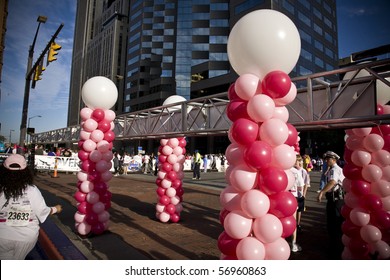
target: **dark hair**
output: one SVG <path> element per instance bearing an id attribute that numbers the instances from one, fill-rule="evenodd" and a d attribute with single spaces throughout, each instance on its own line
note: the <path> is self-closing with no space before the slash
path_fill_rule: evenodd
<path id="1" fill-rule="evenodd" d="M 25 168 L 24 170 L 10 170 L 6 168 L 2 165 L 0 165 L 0 190 L 5 196 L 6 200 L 9 200 L 11 198 L 16 199 L 21 196 L 22 196 L 24 191 L 27 187 L 29 185 L 33 184 L 33 175 L 29 168 Z"/>

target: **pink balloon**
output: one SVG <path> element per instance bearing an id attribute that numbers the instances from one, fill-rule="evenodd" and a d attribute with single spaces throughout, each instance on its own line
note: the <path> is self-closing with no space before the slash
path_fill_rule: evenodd
<path id="1" fill-rule="evenodd" d="M 264 168 L 268 167 L 272 159 L 272 148 L 267 142 L 263 141 L 255 141 L 251 143 L 249 143 L 247 148 L 244 152 L 244 159 L 247 165 L 253 168 L 254 169 L 260 170 Z M 233 161 L 233 162 L 237 161 L 237 159 Z"/>
<path id="2" fill-rule="evenodd" d="M 374 152 L 380 150 L 384 147 L 384 140 L 380 135 L 376 134 L 371 134 L 364 137 L 363 144 L 366 149 L 371 152 Z"/>
<path id="3" fill-rule="evenodd" d="M 355 208 L 351 210 L 350 214 L 350 218 L 353 224 L 354 224 L 361 227 L 368 224 L 370 220 L 370 213 L 364 209 L 362 208 Z"/>
<path id="4" fill-rule="evenodd" d="M 288 139 L 289 133 L 288 127 L 285 122 L 279 119 L 271 118 L 262 123 L 259 130 L 259 135 L 261 140 L 266 142 L 270 145 L 274 147 L 283 144 Z"/>
<path id="5" fill-rule="evenodd" d="M 85 141 L 86 140 L 90 139 L 91 132 L 86 131 L 82 129 L 80 132 L 80 139 Z"/>
<path id="6" fill-rule="evenodd" d="M 99 141 L 103 140 L 104 136 L 103 132 L 101 130 L 95 129 L 97 130 L 92 131 L 90 137 L 90 139 L 97 143 L 97 142 L 101 142 Z"/>
<path id="7" fill-rule="evenodd" d="M 344 199 L 345 204 L 352 209 L 360 206 L 360 200 L 359 196 L 358 196 L 351 192 L 352 193 L 346 193 Z"/>
<path id="8" fill-rule="evenodd" d="M 103 213 L 103 212 L 105 209 L 105 207 L 103 203 L 99 201 L 95 203 L 92 206 L 92 211 L 97 214 L 99 214 Z"/>
<path id="9" fill-rule="evenodd" d="M 382 180 L 382 179 L 371 184 L 371 192 L 381 197 L 389 196 L 390 194 L 390 182 L 386 180 Z"/>
<path id="10" fill-rule="evenodd" d="M 102 160 L 104 160 L 108 162 L 111 162 L 112 158 L 113 160 L 113 155 L 112 151 L 108 150 L 110 151 L 107 151 L 103 153 L 101 153 L 102 155 Z"/>
<path id="11" fill-rule="evenodd" d="M 233 122 L 234 122 L 240 118 L 244 118 L 248 119 L 250 118 L 247 112 L 247 101 L 235 100 L 236 101 L 231 101 L 227 104 L 226 111 L 227 117 Z"/>
<path id="12" fill-rule="evenodd" d="M 385 196 L 387 197 L 382 197 L 381 199 L 383 207 L 384 210 L 386 211 L 390 211 L 390 196 Z"/>
<path id="13" fill-rule="evenodd" d="M 109 170 L 110 169 L 110 165 L 105 160 L 101 160 L 96 163 L 96 170 L 101 173 L 102 173 Z"/>
<path id="14" fill-rule="evenodd" d="M 264 260 L 265 256 L 265 248 L 263 243 L 254 237 L 245 237 L 237 244 L 236 253 L 238 259 L 241 260 Z"/>
<path id="15" fill-rule="evenodd" d="M 388 151 L 384 150 L 379 150 L 374 152 L 370 155 L 372 156 L 371 163 L 381 167 L 385 167 L 389 165 L 390 165 L 390 154 Z"/>
<path id="16" fill-rule="evenodd" d="M 275 104 L 271 97 L 268 96 L 264 94 L 256 94 L 248 101 L 247 108 L 248 115 L 250 116 L 253 121 L 258 122 L 263 122 L 268 119 L 270 119 L 273 115 L 275 108 Z"/>
<path id="17" fill-rule="evenodd" d="M 252 218 L 258 218 L 263 216 L 267 213 L 269 209 L 270 203 L 268 196 L 259 190 L 253 189 L 244 193 L 241 198 L 240 204 L 241 208 L 247 216 L 251 217 Z M 225 208 L 229 210 L 227 207 L 225 207 Z"/>
<path id="18" fill-rule="evenodd" d="M 177 155 L 173 154 L 170 154 L 167 159 L 168 163 L 172 164 L 172 165 L 176 163 L 178 159 Z"/>
<path id="19" fill-rule="evenodd" d="M 177 162 L 176 163 L 172 165 L 172 170 L 176 172 L 182 171 L 183 169 L 183 165 L 181 163 Z"/>
<path id="20" fill-rule="evenodd" d="M 91 229 L 91 225 L 89 225 L 89 224 L 85 222 L 81 222 L 77 227 L 77 230 L 80 235 L 86 235 L 90 233 Z"/>
<path id="21" fill-rule="evenodd" d="M 272 118 L 280 119 L 281 120 L 286 124 L 289 118 L 289 113 L 288 109 L 284 106 L 276 106 Z"/>
<path id="22" fill-rule="evenodd" d="M 222 207 L 229 211 L 241 210 L 241 193 L 237 192 L 232 186 L 228 185 L 227 187 L 223 189 L 220 195 L 220 203 Z"/>
<path id="23" fill-rule="evenodd" d="M 292 235 L 296 228 L 296 220 L 293 214 L 291 216 L 280 218 L 283 228 L 283 231 L 281 236 L 282 238 L 286 238 Z"/>
<path id="24" fill-rule="evenodd" d="M 282 98 L 286 96 L 289 92 L 291 87 L 291 80 L 289 76 L 285 73 L 282 71 L 271 71 L 264 77 L 262 82 L 261 84 L 262 92 L 267 95 L 274 99 L 278 98 Z"/>
<path id="25" fill-rule="evenodd" d="M 83 129 L 88 132 L 91 132 L 97 129 L 98 123 L 93 119 L 87 119 L 83 124 Z"/>
<path id="26" fill-rule="evenodd" d="M 382 170 L 379 166 L 372 164 L 370 164 L 366 166 L 363 166 L 362 171 L 362 175 L 363 179 L 369 182 L 375 182 L 381 179 L 382 177 Z"/>
<path id="27" fill-rule="evenodd" d="M 172 183 L 171 181 L 167 179 L 163 179 L 161 182 L 161 186 L 166 189 L 171 187 Z"/>
<path id="28" fill-rule="evenodd" d="M 82 171 L 81 171 L 77 173 L 77 178 L 79 181 L 83 181 L 82 182 L 87 180 L 88 178 L 88 174 L 86 172 Z"/>
<path id="29" fill-rule="evenodd" d="M 242 163 L 244 163 L 243 162 L 245 147 L 236 143 L 233 143 L 229 145 L 226 150 L 225 153 L 226 158 L 230 165 L 236 165 Z"/>
<path id="30" fill-rule="evenodd" d="M 104 111 L 103 109 L 95 109 L 92 114 L 91 117 L 93 119 L 97 122 L 99 122 L 103 120 L 105 116 Z"/>
<path id="31" fill-rule="evenodd" d="M 107 109 L 105 110 L 104 111 L 104 116 L 105 114 L 104 120 L 109 121 L 107 122 L 111 122 L 115 120 L 116 115 L 114 111 Z"/>
<path id="32" fill-rule="evenodd" d="M 80 114 L 81 117 L 83 121 L 87 120 L 87 119 L 91 118 L 91 117 L 93 110 L 87 107 L 85 107 L 81 109 Z"/>
<path id="33" fill-rule="evenodd" d="M 371 191 L 371 184 L 365 181 L 361 180 L 352 180 L 351 183 L 351 192 L 356 195 L 359 196 L 363 196 L 369 194 Z M 343 188 L 345 185 L 343 181 L 343 183 Z"/>
<path id="34" fill-rule="evenodd" d="M 353 134 L 358 136 L 363 137 L 369 135 L 371 133 L 372 129 L 371 127 L 364 127 L 360 128 L 353 128 L 352 130 Z"/>
<path id="35" fill-rule="evenodd" d="M 232 171 L 230 175 L 230 181 L 233 188 L 239 192 L 244 192 L 254 188 L 257 184 L 257 172 L 247 166 L 243 164 L 241 165 L 237 165 Z"/>
<path id="36" fill-rule="evenodd" d="M 170 218 L 170 215 L 164 211 L 165 212 L 161 212 L 159 216 L 159 220 L 162 222 L 168 222 Z"/>
<path id="37" fill-rule="evenodd" d="M 163 146 L 168 145 L 168 143 L 169 139 L 160 139 L 160 145 Z"/>
<path id="38" fill-rule="evenodd" d="M 165 192 L 168 197 L 173 197 L 176 195 L 176 191 L 175 188 L 171 187 L 165 190 L 167 191 Z"/>
<path id="39" fill-rule="evenodd" d="M 162 153 L 166 156 L 167 156 L 171 155 L 173 151 L 172 147 L 171 147 L 168 145 L 164 146 L 162 149 Z"/>
<path id="40" fill-rule="evenodd" d="M 102 131 L 104 133 L 110 130 L 111 128 L 111 124 L 110 122 L 106 120 L 103 120 L 99 122 L 98 125 L 98 129 Z"/>
<path id="41" fill-rule="evenodd" d="M 296 97 L 297 93 L 297 91 L 296 87 L 294 83 L 291 83 L 290 89 L 288 93 L 284 97 L 280 98 L 278 98 L 274 99 L 275 104 L 278 106 L 283 106 L 292 103 Z"/>
<path id="42" fill-rule="evenodd" d="M 231 128 L 232 130 L 232 136 L 236 142 L 242 145 L 248 145 L 254 142 L 258 137 L 258 133 L 259 129 L 258 124 L 250 120 L 241 118 L 234 122 Z"/>
<path id="43" fill-rule="evenodd" d="M 366 149 L 363 147 L 363 140 L 366 138 L 354 135 L 350 135 L 346 140 L 346 147 L 352 151 L 357 150 L 362 150 Z"/>
<path id="44" fill-rule="evenodd" d="M 382 234 L 380 230 L 376 227 L 371 225 L 366 225 L 362 227 L 361 226 L 360 232 L 361 238 L 366 242 L 370 244 L 381 240 L 382 238 Z"/>
<path id="45" fill-rule="evenodd" d="M 282 236 L 283 228 L 282 224 L 279 219 L 275 216 L 271 214 L 267 214 L 263 216 L 255 219 L 252 227 L 255 237 L 264 243 L 270 243 L 275 241 Z"/>
<path id="46" fill-rule="evenodd" d="M 390 164 L 389 166 L 383 167 L 382 170 L 382 177 L 381 179 L 383 180 L 390 181 Z"/>
<path id="47" fill-rule="evenodd" d="M 259 175 L 258 180 L 259 189 L 268 195 L 284 191 L 287 187 L 288 183 L 288 178 L 284 170 L 277 168 L 273 167 L 269 167 L 262 170 Z"/>
<path id="48" fill-rule="evenodd" d="M 228 235 L 235 239 L 241 239 L 246 237 L 250 234 L 252 227 L 252 219 L 247 216 L 241 211 L 232 211 L 225 217 L 224 224 L 225 230 Z"/>
<path id="49" fill-rule="evenodd" d="M 89 158 L 92 162 L 96 162 L 95 163 L 101 160 L 102 159 L 102 155 L 101 152 L 97 151 L 99 150 L 94 150 L 89 154 Z"/>
<path id="50" fill-rule="evenodd" d="M 85 214 L 80 212 L 76 212 L 74 215 L 74 220 L 78 223 L 83 223 L 85 220 L 86 215 Z"/>
<path id="51" fill-rule="evenodd" d="M 364 167 L 362 166 L 368 165 L 371 161 L 371 153 L 368 152 L 363 150 L 356 150 L 352 152 L 351 157 L 352 162 L 357 166 Z"/>
<path id="52" fill-rule="evenodd" d="M 172 149 L 173 147 L 173 149 L 179 145 L 179 140 L 176 138 L 171 138 L 168 140 L 168 144 Z"/>
<path id="53" fill-rule="evenodd" d="M 288 170 L 284 170 L 287 177 L 287 185 L 285 191 L 289 191 L 293 186 L 295 182 L 295 176 L 290 169 L 286 169 Z"/>
<path id="54" fill-rule="evenodd" d="M 281 218 L 291 216 L 296 212 L 297 206 L 297 201 L 296 199 L 291 192 L 285 191 L 284 192 L 274 193 L 276 194 L 269 195 L 270 203 L 269 215 L 270 214 L 272 214 L 279 218 Z"/>
<path id="55" fill-rule="evenodd" d="M 251 99 L 256 93 L 258 89 L 260 85 L 261 87 L 260 80 L 257 76 L 247 73 L 249 74 L 244 74 L 238 77 L 235 83 L 235 91 L 238 96 L 242 99 L 247 101 Z"/>
<path id="56" fill-rule="evenodd" d="M 170 215 L 170 221 L 174 223 L 175 223 L 179 222 L 180 218 L 180 216 L 176 213 L 174 213 Z"/>
<path id="57" fill-rule="evenodd" d="M 179 146 L 176 146 L 173 150 L 173 154 L 177 156 L 182 155 L 183 153 L 183 148 Z"/>
<path id="58" fill-rule="evenodd" d="M 109 220 L 110 216 L 110 214 L 106 211 L 102 211 L 104 212 L 100 212 L 98 215 L 98 221 L 102 223 L 107 222 Z"/>
<path id="59" fill-rule="evenodd" d="M 374 251 L 375 250 L 379 255 L 379 259 L 381 259 L 385 260 L 390 258 L 390 245 L 388 244 L 384 241 L 382 240 L 380 240 L 373 244 Z"/>
<path id="60" fill-rule="evenodd" d="M 88 181 L 83 181 L 80 186 L 80 190 L 85 193 L 89 193 L 89 192 L 93 191 L 94 187 L 94 184 L 92 182 Z"/>
<path id="61" fill-rule="evenodd" d="M 92 191 L 88 193 L 86 199 L 87 202 L 91 204 L 94 204 L 99 201 L 99 194 L 93 191 Z"/>
<path id="62" fill-rule="evenodd" d="M 77 202 L 84 202 L 86 198 L 86 193 L 79 191 L 78 191 L 74 194 L 74 198 L 75 198 Z"/>
<path id="63" fill-rule="evenodd" d="M 101 172 L 100 178 L 101 176 L 101 180 L 104 182 L 107 182 L 112 179 L 113 175 L 110 171 L 106 171 L 102 173 Z"/>
<path id="64" fill-rule="evenodd" d="M 115 133 L 113 131 L 109 130 L 108 131 L 104 133 L 104 135 L 103 139 L 107 141 L 107 142 L 111 142 L 114 141 L 115 137 Z"/>
<path id="65" fill-rule="evenodd" d="M 109 143 L 105 140 L 102 140 L 96 144 L 96 146 L 97 150 L 101 152 L 101 153 L 105 153 L 109 151 L 110 147 Z"/>
<path id="66" fill-rule="evenodd" d="M 287 241 L 283 238 L 278 238 L 277 240 L 271 243 L 266 243 L 264 244 L 266 253 L 265 256 L 265 260 L 288 260 L 290 255 L 290 247 Z"/>
<path id="67" fill-rule="evenodd" d="M 224 230 L 219 236 L 217 242 L 218 247 L 221 252 L 226 255 L 236 255 L 236 248 L 238 244 L 241 241 L 238 239 L 234 239 L 229 236 Z"/>
<path id="68" fill-rule="evenodd" d="M 288 169 L 292 167 L 295 164 L 296 160 L 296 154 L 294 151 L 294 149 L 289 146 L 285 144 L 283 144 L 273 148 L 272 153 L 273 153 L 273 157 L 271 163 L 271 165 L 277 168 L 284 169 Z"/>

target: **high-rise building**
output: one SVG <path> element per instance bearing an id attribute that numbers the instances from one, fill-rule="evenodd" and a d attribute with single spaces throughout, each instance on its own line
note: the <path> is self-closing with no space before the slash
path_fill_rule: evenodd
<path id="1" fill-rule="evenodd" d="M 3 62 L 3 57 L 5 45 L 6 24 L 8 13 L 8 0 L 2 0 L 4 1 L 0 1 L 0 85 L 1 83 L 2 72 Z M 1 91 L 0 93 L 0 102 L 1 100 Z"/>
<path id="2" fill-rule="evenodd" d="M 110 77 L 118 86 L 120 99 L 115 109 L 117 114 L 130 112 L 162 105 L 163 101 L 169 96 L 177 94 L 189 99 L 224 92 L 238 76 L 230 67 L 227 51 L 227 43 L 230 30 L 239 19 L 248 13 L 258 9 L 271 9 L 280 11 L 290 18 L 299 30 L 301 41 L 301 53 L 297 65 L 290 74 L 291 77 L 331 70 L 338 67 L 338 55 L 336 5 L 335 0 L 199 0 L 195 1 L 185 0 L 132 0 L 128 1 L 118 0 L 88 0 L 78 1 L 71 82 L 71 95 L 69 109 L 69 125 L 77 124 L 79 111 L 82 107 L 80 94 L 82 85 L 89 77 L 100 75 Z"/>

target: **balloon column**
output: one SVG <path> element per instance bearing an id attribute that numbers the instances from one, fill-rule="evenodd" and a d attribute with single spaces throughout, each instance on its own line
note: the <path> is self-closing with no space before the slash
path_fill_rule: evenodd
<path id="1" fill-rule="evenodd" d="M 390 259 L 390 213 L 390 124 L 375 127 L 357 128 L 346 130 L 346 141 L 344 155 L 346 163 L 343 169 L 344 174 L 346 178 L 342 184 L 346 192 L 345 199 L 345 204 L 342 209 L 342 214 L 346 221 L 342 224 L 343 235 L 342 240 L 345 247 L 342 255 L 343 259 Z M 390 105 L 378 104 L 377 109 L 377 114 L 390 114 Z M 390 95 L 387 93 L 387 103 Z"/>
<path id="2" fill-rule="evenodd" d="M 285 239 L 295 231 L 296 223 L 293 216 L 297 207 L 296 199 L 289 191 L 295 179 L 290 169 L 295 164 L 298 138 L 296 129 L 288 123 L 289 113 L 285 106 L 293 101 L 297 92 L 288 75 L 297 62 L 300 51 L 300 39 L 298 31 L 290 19 L 281 13 L 273 10 L 259 10 L 248 14 L 239 20 L 233 28 L 228 41 L 228 54 L 231 65 L 240 76 L 228 91 L 230 102 L 227 107 L 227 115 L 233 123 L 229 131 L 229 138 L 231 142 L 226 151 L 229 166 L 226 172 L 227 187 L 221 192 L 220 199 L 221 205 L 220 220 L 224 228 L 218 239 L 218 246 L 221 252 L 221 259 L 289 259 L 291 249 Z"/>
<path id="3" fill-rule="evenodd" d="M 100 234 L 107 230 L 110 216 L 108 210 L 111 204 L 111 192 L 107 189 L 109 188 L 108 181 L 112 178 L 112 174 L 110 170 L 112 166 L 111 162 L 113 157 L 112 148 L 115 135 L 113 131 L 114 125 L 115 113 L 110 109 L 116 102 L 118 94 L 116 86 L 112 81 L 105 77 L 97 76 L 86 81 L 82 88 L 82 98 L 87 107 L 85 107 L 80 111 L 81 123 L 80 139 L 78 144 L 79 148 L 78 156 L 80 160 L 80 165 L 81 171 L 77 173 L 78 183 L 78 189 L 74 196 L 77 201 L 77 211 L 74 216 L 76 229 L 80 235 L 86 235 L 90 233 L 96 234 Z"/>
<path id="4" fill-rule="evenodd" d="M 162 222 L 166 222 L 170 221 L 175 223 L 180 220 L 180 214 L 183 208 L 181 203 L 183 199 L 182 179 L 184 178 L 183 165 L 185 161 L 186 145 L 186 140 L 183 138 L 172 138 L 168 139 L 161 139 L 160 143 L 158 159 L 159 165 L 158 178 L 156 179 L 158 200 L 156 207 L 156 217 Z"/>

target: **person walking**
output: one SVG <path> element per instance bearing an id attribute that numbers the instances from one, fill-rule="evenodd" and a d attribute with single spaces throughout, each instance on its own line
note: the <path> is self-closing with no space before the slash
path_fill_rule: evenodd
<path id="1" fill-rule="evenodd" d="M 27 165 L 25 158 L 21 155 L 17 154 L 13 154 L 6 159 L 0 169 L 0 204 L 1 208 L 0 213 L 0 260 L 23 260 L 34 247 L 38 241 L 39 229 L 39 224 L 44 222 L 48 216 L 62 211 L 62 205 L 56 205 L 53 207 L 48 207 L 40 191 L 33 183 L 33 175 Z"/>
<path id="2" fill-rule="evenodd" d="M 344 179 L 343 171 L 341 167 L 337 165 L 337 160 L 341 159 L 337 154 L 331 151 L 327 151 L 324 156 L 329 169 L 326 175 L 326 184 L 322 190 L 318 193 L 318 202 L 321 202 L 324 193 L 327 200 L 326 208 L 327 226 L 330 242 L 329 246 L 331 259 L 341 259 L 341 254 L 343 249 L 342 236 L 342 229 L 341 227 L 344 219 L 341 213 L 341 209 L 344 204 L 344 192 L 342 187 L 342 183 Z"/>
<path id="3" fill-rule="evenodd" d="M 302 201 L 300 202 L 303 209 L 302 210 L 297 212 L 297 229 L 299 232 L 302 231 L 302 227 L 300 223 L 301 221 L 302 212 L 306 211 L 305 200 L 307 193 L 307 192 L 310 187 L 310 178 L 309 174 L 303 167 L 303 160 L 301 156 L 297 156 L 297 160 L 295 166 L 294 166 L 301 174 L 304 184 L 302 194 L 302 196 L 298 199 Z M 299 205 L 299 200 L 298 203 Z"/>
<path id="4" fill-rule="evenodd" d="M 197 149 L 196 151 L 195 149 L 195 153 L 193 158 L 194 162 L 193 175 L 193 180 L 197 179 L 200 180 L 200 168 L 202 157 Z"/>
<path id="5" fill-rule="evenodd" d="M 117 152 L 115 152 L 113 158 L 114 174 L 114 176 L 119 176 L 119 170 L 120 166 L 119 161 L 119 156 Z"/>

